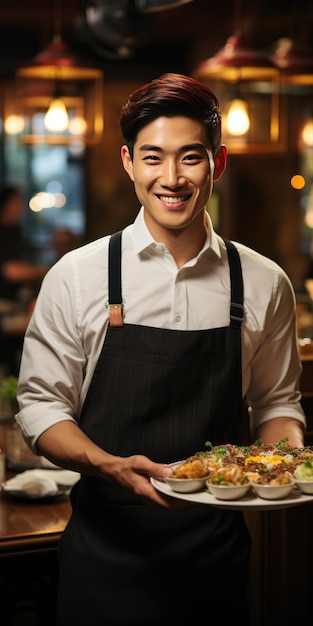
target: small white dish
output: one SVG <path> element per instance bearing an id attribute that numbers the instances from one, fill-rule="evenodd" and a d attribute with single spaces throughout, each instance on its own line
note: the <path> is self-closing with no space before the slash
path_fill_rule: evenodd
<path id="1" fill-rule="evenodd" d="M 170 487 L 174 491 L 180 493 L 190 493 L 199 491 L 204 488 L 206 483 L 207 477 L 195 478 L 179 478 L 165 477 L 164 480 Z"/>
<path id="2" fill-rule="evenodd" d="M 189 503 L 205 505 L 226 510 L 255 511 L 270 511 L 284 509 L 301 505 L 304 503 L 313 502 L 313 495 L 309 495 L 303 494 L 294 489 L 288 497 L 277 500 L 271 500 L 259 498 L 251 489 L 244 497 L 233 500 L 221 500 L 213 496 L 207 488 L 194 493 L 178 493 L 173 491 L 166 483 L 163 478 L 161 481 L 151 477 L 150 479 L 151 483 L 160 493 Z"/>
<path id="3" fill-rule="evenodd" d="M 306 494 L 313 495 L 313 480 L 303 480 L 295 479 L 295 482 L 298 488 L 299 488 L 301 492 Z"/>
<path id="4" fill-rule="evenodd" d="M 262 484 L 251 481 L 251 483 L 253 490 L 260 498 L 270 500 L 277 500 L 285 498 L 290 495 L 295 485 L 295 481 L 291 479 L 291 481 L 285 484 L 277 485 L 266 484 Z"/>
<path id="5" fill-rule="evenodd" d="M 206 485 L 209 491 L 212 495 L 218 499 L 223 500 L 236 500 L 241 498 L 249 492 L 250 488 L 250 482 L 234 485 L 227 485 L 219 484 L 221 485 L 211 483 L 210 480 L 206 480 Z"/>

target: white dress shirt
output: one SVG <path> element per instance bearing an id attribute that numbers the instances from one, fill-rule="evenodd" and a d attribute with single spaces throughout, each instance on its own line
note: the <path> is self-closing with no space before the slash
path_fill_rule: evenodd
<path id="1" fill-rule="evenodd" d="M 47 428 L 62 420 L 78 420 L 102 346 L 108 324 L 108 251 L 109 235 L 66 254 L 52 267 L 44 278 L 34 311 L 25 336 L 20 372 L 18 397 L 20 412 L 15 416 L 24 434 L 35 449 L 37 439 Z M 179 268 L 165 245 L 154 241 L 145 224 L 142 208 L 134 223 L 124 229 L 122 243 L 122 291 L 124 306 L 124 322 L 183 331 L 229 326 L 230 290 L 229 268 L 224 241 L 214 231 L 209 217 L 208 238 L 198 256 Z M 297 346 L 294 291 L 289 279 L 275 262 L 236 242 L 242 265 L 244 284 L 244 320 L 242 326 L 242 353 L 243 395 L 247 397 L 252 428 L 275 417 L 293 417 L 305 424 L 305 419 L 300 403 L 299 381 L 301 365 Z"/>

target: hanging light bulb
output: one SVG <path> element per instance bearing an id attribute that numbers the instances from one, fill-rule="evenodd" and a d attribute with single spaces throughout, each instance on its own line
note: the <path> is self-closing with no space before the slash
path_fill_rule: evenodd
<path id="1" fill-rule="evenodd" d="M 87 61 L 83 61 L 63 40 L 59 32 L 60 25 L 57 23 L 53 39 L 33 59 L 25 63 L 17 69 L 16 93 L 17 111 L 25 119 L 25 128 L 21 135 L 21 142 L 28 144 L 44 143 L 62 145 L 71 145 L 74 137 L 75 141 L 81 140 L 86 145 L 93 145 L 101 141 L 103 130 L 103 71 L 94 67 Z"/>
<path id="2" fill-rule="evenodd" d="M 313 147 L 313 117 L 310 117 L 304 125 L 301 133 L 301 137 L 303 142 L 305 146 L 312 147 Z"/>
<path id="3" fill-rule="evenodd" d="M 23 132 L 25 127 L 25 122 L 23 117 L 21 116 L 13 114 L 8 116 L 5 120 L 4 124 L 5 132 L 10 135 L 17 135 Z"/>
<path id="4" fill-rule="evenodd" d="M 61 132 L 65 131 L 68 127 L 69 121 L 67 110 L 64 103 L 62 99 L 57 98 L 52 101 L 46 114 L 44 118 L 44 124 L 46 129 L 52 132 Z"/>
<path id="5" fill-rule="evenodd" d="M 69 132 L 73 135 L 78 135 L 83 136 L 86 132 L 86 127 L 87 125 L 85 120 L 82 116 L 78 116 L 73 118 L 69 121 L 68 128 Z"/>
<path id="6" fill-rule="evenodd" d="M 247 103 L 243 99 L 239 98 L 235 98 L 231 103 L 231 104 L 226 117 L 226 126 L 229 133 L 236 136 L 244 135 L 249 130 L 250 126 L 250 119 L 249 119 Z"/>
<path id="7" fill-rule="evenodd" d="M 200 62 L 194 72 L 196 78 L 206 84 L 214 90 L 219 99 L 222 111 L 225 111 L 225 122 L 224 126 L 227 131 L 227 144 L 229 151 L 236 153 L 246 153 L 281 150 L 281 136 L 279 122 L 279 71 L 267 56 L 251 48 L 240 31 L 235 30 L 234 34 L 228 38 L 224 46 L 217 51 L 214 56 Z M 244 95 L 244 100 L 241 104 L 241 113 L 235 116 L 232 111 L 239 106 L 238 100 L 242 100 Z M 227 103 L 232 101 L 232 105 L 227 116 Z"/>

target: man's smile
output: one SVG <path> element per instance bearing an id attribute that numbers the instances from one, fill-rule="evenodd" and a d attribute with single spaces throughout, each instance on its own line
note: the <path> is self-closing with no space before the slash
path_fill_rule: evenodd
<path id="1" fill-rule="evenodd" d="M 182 196 L 168 196 L 156 194 L 159 199 L 163 202 L 165 202 L 171 204 L 181 203 L 187 201 L 191 196 L 191 194 L 187 194 Z"/>

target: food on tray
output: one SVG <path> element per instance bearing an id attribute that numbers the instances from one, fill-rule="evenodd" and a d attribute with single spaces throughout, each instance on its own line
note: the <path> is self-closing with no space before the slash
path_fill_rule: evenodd
<path id="1" fill-rule="evenodd" d="M 253 483 L 267 485 L 280 485 L 289 484 L 294 482 L 292 474 L 287 470 L 278 470 L 278 472 L 277 468 L 261 473 L 252 475 L 254 476 L 249 476 L 250 481 Z"/>
<path id="2" fill-rule="evenodd" d="M 208 458 L 204 458 L 200 457 L 190 457 L 187 461 L 176 467 L 173 474 L 173 478 L 181 479 L 200 478 L 209 476 L 210 473 L 219 467 L 219 464 L 215 461 Z"/>
<path id="3" fill-rule="evenodd" d="M 240 485 L 248 482 L 248 479 L 246 473 L 243 468 L 238 465 L 234 464 L 229 464 L 214 471 L 209 478 L 209 482 L 213 484 L 222 485 Z"/>
<path id="4" fill-rule="evenodd" d="M 215 485 L 239 485 L 247 483 L 263 485 L 285 485 L 293 483 L 295 479 L 313 480 L 313 446 L 308 446 L 301 448 L 293 448 L 289 446 L 287 437 L 278 442 L 264 444 L 261 439 L 249 446 L 239 446 L 232 444 L 226 444 L 214 446 L 209 442 L 205 444 L 207 449 L 196 453 L 173 467 L 173 479 L 188 479 L 207 478 L 208 483 Z"/>
<path id="5" fill-rule="evenodd" d="M 297 465 L 294 472 L 294 477 L 298 480 L 313 481 L 313 460 L 307 459 L 298 464 Z"/>
<path id="6" fill-rule="evenodd" d="M 290 454 L 290 457 L 275 454 L 271 455 L 266 454 L 264 455 L 261 454 L 256 456 L 249 456 L 245 459 L 244 463 L 247 468 L 251 467 L 252 465 L 261 463 L 268 468 L 272 467 L 276 465 L 280 465 L 283 464 L 288 465 L 293 458 Z"/>

